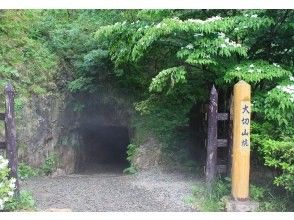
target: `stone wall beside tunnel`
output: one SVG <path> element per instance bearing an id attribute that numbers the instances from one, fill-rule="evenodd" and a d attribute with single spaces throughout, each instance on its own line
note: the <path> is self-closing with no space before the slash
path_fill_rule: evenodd
<path id="1" fill-rule="evenodd" d="M 72 96 L 59 93 L 54 94 L 34 96 L 27 97 L 23 105 L 16 112 L 17 142 L 19 158 L 19 161 L 30 165 L 37 168 L 41 168 L 49 156 L 54 155 L 58 158 L 58 167 L 65 171 L 67 173 L 72 173 L 75 169 L 75 163 L 77 155 L 76 150 L 80 143 L 80 139 L 78 131 L 78 123 L 79 113 L 74 111 L 72 106 L 73 100 Z"/>

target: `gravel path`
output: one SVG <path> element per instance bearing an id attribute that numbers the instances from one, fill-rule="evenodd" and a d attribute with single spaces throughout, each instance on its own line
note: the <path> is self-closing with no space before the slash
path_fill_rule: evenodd
<path id="1" fill-rule="evenodd" d="M 122 170 L 107 166 L 93 172 L 86 172 L 82 174 L 74 174 L 52 178 L 48 177 L 36 177 L 25 181 L 21 184 L 22 188 L 32 192 L 36 201 L 38 211 L 43 211 L 53 209 L 69 209 L 72 211 L 196 211 L 183 201 L 184 199 L 191 194 L 191 188 L 197 179 L 190 174 L 184 173 L 177 171 L 167 171 L 159 168 L 142 172 L 132 175 L 128 175 L 122 174 Z"/>

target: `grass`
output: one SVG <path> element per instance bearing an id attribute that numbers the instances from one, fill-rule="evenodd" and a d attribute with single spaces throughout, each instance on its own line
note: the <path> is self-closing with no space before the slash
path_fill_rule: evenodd
<path id="1" fill-rule="evenodd" d="M 208 212 L 223 211 L 225 207 L 224 208 L 225 203 L 224 200 L 229 197 L 228 196 L 230 193 L 229 179 L 221 179 L 217 181 L 213 187 L 211 192 L 210 193 L 205 184 L 206 183 L 199 183 L 193 186 L 192 190 L 192 194 L 190 197 L 186 198 L 186 202 L 190 204 L 196 209 L 200 211 Z"/>
<path id="2" fill-rule="evenodd" d="M 14 197 L 11 201 L 6 204 L 5 205 L 5 209 L 4 211 L 36 211 L 35 202 L 31 193 L 23 190 L 24 191 L 20 191 L 20 195 L 19 198 Z"/>
<path id="3" fill-rule="evenodd" d="M 220 178 L 214 185 L 211 192 L 209 192 L 205 184 L 206 183 L 199 183 L 192 188 L 192 195 L 186 198 L 185 202 L 190 204 L 196 209 L 200 211 L 209 212 L 216 212 L 225 211 L 225 205 L 226 201 L 230 198 L 231 186 L 231 180 L 228 178 Z M 294 212 L 294 196 L 286 192 L 282 189 L 271 185 L 270 186 L 264 185 L 256 185 L 250 184 L 250 198 L 255 201 L 259 202 L 259 207 L 257 211 L 262 212 Z"/>
<path id="4" fill-rule="evenodd" d="M 19 177 L 21 180 L 25 180 L 31 177 L 38 176 L 40 174 L 40 170 L 32 167 L 25 163 L 19 163 L 18 169 L 18 173 Z"/>

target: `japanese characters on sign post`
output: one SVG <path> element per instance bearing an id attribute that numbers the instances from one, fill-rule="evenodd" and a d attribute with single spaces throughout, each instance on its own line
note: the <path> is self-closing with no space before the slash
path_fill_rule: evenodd
<path id="1" fill-rule="evenodd" d="M 241 144 L 240 142 L 241 149 L 250 149 L 250 117 L 251 109 L 250 102 L 248 101 L 241 101 L 241 123 L 240 121 L 241 127 L 240 125 L 241 131 Z"/>
<path id="2" fill-rule="evenodd" d="M 233 111 L 233 132 L 232 165 L 232 195 L 234 199 L 239 200 L 245 200 L 249 198 L 249 191 L 250 157 L 250 138 L 251 106 L 251 86 L 244 81 L 240 81 L 234 85 L 234 95 L 233 102 L 234 106 Z"/>

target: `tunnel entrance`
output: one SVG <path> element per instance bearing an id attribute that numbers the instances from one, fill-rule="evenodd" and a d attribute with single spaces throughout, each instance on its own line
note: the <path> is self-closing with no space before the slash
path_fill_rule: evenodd
<path id="1" fill-rule="evenodd" d="M 81 131 L 81 134 L 83 145 L 81 149 L 80 160 L 78 167 L 78 172 L 94 172 L 107 171 L 107 169 L 111 169 L 112 171 L 114 167 L 117 171 L 121 172 L 128 166 L 127 155 L 127 147 L 129 143 L 129 134 L 127 128 L 122 126 L 92 126 L 88 127 L 84 127 Z"/>

